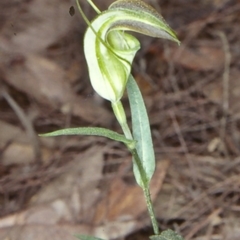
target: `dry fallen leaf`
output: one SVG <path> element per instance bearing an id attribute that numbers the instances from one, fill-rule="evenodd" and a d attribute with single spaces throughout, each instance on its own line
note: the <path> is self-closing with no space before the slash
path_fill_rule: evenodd
<path id="1" fill-rule="evenodd" d="M 4 150 L 2 158 L 3 162 L 2 160 L 3 165 L 20 164 L 28 164 L 33 163 L 35 158 L 33 149 L 31 145 L 27 144 L 12 143 Z"/>
<path id="2" fill-rule="evenodd" d="M 128 234 L 137 230 L 144 226 L 136 220 L 131 220 L 129 221 L 115 221 L 107 222 L 100 226 L 95 227 L 93 230 L 93 235 L 98 237 L 102 239 L 115 239 L 122 238 Z"/>
<path id="3" fill-rule="evenodd" d="M 235 113 L 239 112 L 240 108 L 240 84 L 239 79 L 240 73 L 239 69 L 235 68 L 233 68 L 230 73 L 227 80 L 223 80 L 223 76 L 220 78 L 215 82 L 206 84 L 203 88 L 203 92 L 209 100 L 210 100 L 216 103 L 223 105 L 224 101 L 229 101 L 229 111 Z M 224 99 L 224 91 L 228 92 L 229 97 L 228 99 Z M 229 89 L 224 89 L 223 85 L 224 86 L 229 86 Z M 225 84 L 224 81 L 228 81 Z"/>
<path id="4" fill-rule="evenodd" d="M 87 100 L 80 96 L 76 96 L 70 86 L 69 82 L 66 81 L 65 76 L 65 71 L 57 64 L 53 61 L 35 54 L 33 55 L 28 54 L 30 55 L 26 56 L 23 62 L 15 65 L 10 68 L 7 63 L 2 63 L 2 69 L 4 69 L 5 79 L 8 83 L 13 86 L 17 89 L 29 95 L 36 100 L 41 103 L 47 104 L 53 108 L 57 108 L 67 104 L 72 106 L 74 114 L 92 123 L 97 123 L 108 124 L 112 119 L 112 115 L 106 110 L 102 107 L 98 105 L 93 102 Z M 1 60 L 0 62 L 0 68 L 1 66 Z"/>
<path id="5" fill-rule="evenodd" d="M 46 0 L 40 1 L 32 1 L 22 6 L 23 9 L 14 8 L 8 11 L 11 16 L 4 18 L 4 24 L 1 30 L 0 41 L 0 50 L 1 54 L 0 61 L 0 68 L 4 76 L 4 80 L 9 84 L 19 90 L 25 93 L 39 102 L 46 104 L 54 108 L 61 108 L 63 105 L 70 104 L 73 110 L 73 114 L 89 122 L 104 125 L 108 125 L 112 119 L 112 115 L 104 108 L 84 99 L 85 98 L 76 95 L 67 80 L 67 71 L 52 60 L 43 57 L 46 53 L 47 48 L 69 34 L 76 24 L 76 20 L 69 15 L 69 3 L 64 1 L 60 3 L 58 0 L 54 0 L 50 2 Z M 6 2 L 3 6 L 7 5 Z"/>
<path id="6" fill-rule="evenodd" d="M 77 233 L 86 234 L 90 234 L 90 227 L 83 224 L 73 225 L 64 224 L 56 225 L 44 225 L 46 224 L 41 225 L 35 224 L 36 225 L 18 226 L 11 227 L 5 228 L 0 229 L 0 239 L 5 240 L 49 240 L 47 239 L 56 240 L 76 240 L 76 237 L 73 236 Z"/>
<path id="7" fill-rule="evenodd" d="M 0 148 L 5 149 L 2 153 L 1 159 L 1 163 L 6 166 L 7 165 L 15 164 L 20 165 L 35 162 L 35 157 L 32 145 L 29 138 L 26 133 L 27 132 L 22 131 L 20 127 L 15 126 L 2 121 L 0 121 Z M 54 144 L 54 140 L 49 138 L 47 139 L 40 138 L 41 143 L 42 159 L 45 162 L 49 160 L 51 152 L 45 147 L 51 148 Z"/>
<path id="8" fill-rule="evenodd" d="M 83 154 L 78 154 L 74 160 L 66 167 L 66 172 L 61 175 L 52 182 L 47 185 L 42 187 L 42 190 L 33 197 L 31 202 L 26 210 L 0 219 L 0 240 L 8 237 L 13 240 L 40 239 L 38 240 L 47 239 L 71 239 L 71 236 L 76 233 L 87 234 L 91 234 L 90 228 L 85 225 L 75 225 L 76 222 L 84 222 L 93 206 L 99 193 L 96 187 L 102 175 L 103 159 L 103 154 L 106 148 L 93 146 Z M 61 224 L 63 222 L 67 223 L 65 225 Z M 19 236 L 19 230 L 21 230 L 21 234 Z"/>
<path id="9" fill-rule="evenodd" d="M 127 184 L 121 179 L 117 177 L 112 181 L 108 195 L 97 205 L 94 220 L 94 224 L 98 225 L 106 221 L 112 222 L 113 221 L 119 220 L 119 222 L 126 220 L 132 220 L 137 218 L 142 212 L 146 210 L 146 203 L 144 198 L 142 189 L 137 185 L 132 186 Z M 161 187 L 164 179 L 169 165 L 169 161 L 165 160 L 166 161 L 160 161 L 157 165 L 156 171 L 153 178 L 150 183 L 151 195 L 153 202 Z"/>
<path id="10" fill-rule="evenodd" d="M 0 130 L 1 128 L 0 135 L 0 146 L 1 148 L 6 144 L 9 142 L 13 141 L 13 140 L 24 144 L 29 143 L 29 140 L 27 135 L 24 131 L 20 129 L 20 127 L 15 126 L 2 121 L 0 121 Z"/>
<path id="11" fill-rule="evenodd" d="M 0 48 L 7 52 L 11 54 L 15 52 L 20 53 L 26 55 L 30 53 L 42 51 L 61 37 L 67 34 L 72 27 L 75 20 L 68 14 L 69 4 L 67 1 L 62 1 L 60 5 L 59 0 L 52 0 L 50 4 L 48 0 L 42 0 L 40 1 L 33 1 L 29 2 L 20 8 L 15 3 L 15 9 L 9 12 L 8 18 L 1 32 L 1 35 L 6 37 L 0 39 Z"/>
<path id="12" fill-rule="evenodd" d="M 204 46 L 197 46 L 193 48 L 189 48 L 188 46 L 176 47 L 174 47 L 168 50 L 164 57 L 167 60 L 183 66 L 183 67 L 198 71 L 200 71 L 219 70 L 222 66 L 223 68 L 224 60 L 224 53 L 222 49 L 218 47 L 212 47 L 206 46 L 202 45 Z"/>

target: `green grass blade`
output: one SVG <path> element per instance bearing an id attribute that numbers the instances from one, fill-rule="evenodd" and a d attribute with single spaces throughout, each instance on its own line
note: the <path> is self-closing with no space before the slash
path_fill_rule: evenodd
<path id="1" fill-rule="evenodd" d="M 74 236 L 81 240 L 104 240 L 102 239 L 91 236 L 77 234 L 77 235 Z"/>

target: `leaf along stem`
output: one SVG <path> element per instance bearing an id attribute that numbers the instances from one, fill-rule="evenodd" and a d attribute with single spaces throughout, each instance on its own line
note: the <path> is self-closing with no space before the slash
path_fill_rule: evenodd
<path id="1" fill-rule="evenodd" d="M 134 161 L 139 171 L 142 183 L 140 186 L 142 188 L 147 206 L 150 217 L 152 223 L 154 234 L 157 235 L 159 234 L 159 230 L 157 221 L 154 213 L 152 201 L 150 195 L 149 186 L 149 182 L 147 178 L 146 173 L 143 167 L 142 162 L 140 158 L 136 148 L 128 148 L 131 153 L 133 157 L 133 161 Z M 116 103 L 112 103 L 112 105 L 113 111 L 123 131 L 126 138 L 130 140 L 133 140 L 133 138 L 130 130 L 126 120 L 125 110 L 124 109 L 121 102 L 120 101 Z"/>

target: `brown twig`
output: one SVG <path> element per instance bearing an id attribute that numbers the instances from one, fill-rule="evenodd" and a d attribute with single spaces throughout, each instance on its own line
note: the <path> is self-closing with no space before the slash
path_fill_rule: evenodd
<path id="1" fill-rule="evenodd" d="M 35 131 L 33 127 L 32 123 L 21 108 L 17 103 L 11 96 L 6 89 L 6 88 L 3 87 L 1 91 L 1 94 L 11 107 L 14 111 L 19 119 L 24 128 L 25 128 L 28 135 L 31 143 L 32 145 L 36 160 L 39 163 L 41 163 L 42 159 L 41 151 L 39 143 L 38 136 Z"/>

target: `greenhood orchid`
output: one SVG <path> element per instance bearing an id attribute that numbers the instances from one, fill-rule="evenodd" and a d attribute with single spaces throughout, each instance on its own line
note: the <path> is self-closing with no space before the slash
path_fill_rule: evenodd
<path id="1" fill-rule="evenodd" d="M 182 238 L 172 231 L 164 231 L 161 235 L 159 232 L 158 224 L 155 216 L 151 199 L 149 185 L 155 170 L 155 157 L 151 133 L 150 125 L 147 112 L 141 92 L 136 82 L 131 74 L 131 66 L 136 53 L 140 47 L 140 43 L 136 38 L 125 31 L 132 31 L 144 34 L 149 36 L 168 39 L 179 43 L 175 33 L 167 24 L 162 17 L 153 8 L 142 1 L 138 0 L 118 0 L 111 4 L 108 10 L 101 12 L 94 4 L 91 0 L 87 0 L 88 2 L 98 14 L 92 22 L 88 20 L 79 4 L 79 0 L 76 0 L 80 13 L 88 25 L 84 38 L 84 52 L 87 62 L 91 83 L 95 91 L 103 98 L 110 101 L 112 106 L 113 112 L 123 131 L 123 135 L 105 128 L 93 127 L 88 127 L 68 128 L 40 135 L 45 137 L 67 135 L 89 135 L 105 137 L 125 144 L 132 156 L 133 166 L 133 171 L 136 181 L 142 189 L 153 228 L 154 234 L 150 239 L 159 240 L 163 239 L 182 240 Z M 128 124 L 124 108 L 121 100 L 126 87 L 130 106 L 132 128 Z M 102 240 L 99 238 L 83 235 L 76 236 L 82 240 Z"/>
<path id="2" fill-rule="evenodd" d="M 126 31 L 132 31 L 155 37 L 169 39 L 178 43 L 179 42 L 174 32 L 167 24 L 159 13 L 154 9 L 142 1 L 138 0 L 118 0 L 110 5 L 109 9 L 99 13 L 95 19 L 89 24 L 84 37 L 84 51 L 88 66 L 91 83 L 95 91 L 102 97 L 112 102 L 112 103 L 117 102 L 122 98 L 131 70 L 131 66 L 136 53 L 140 48 L 140 43 L 135 37 L 125 32 Z"/>

